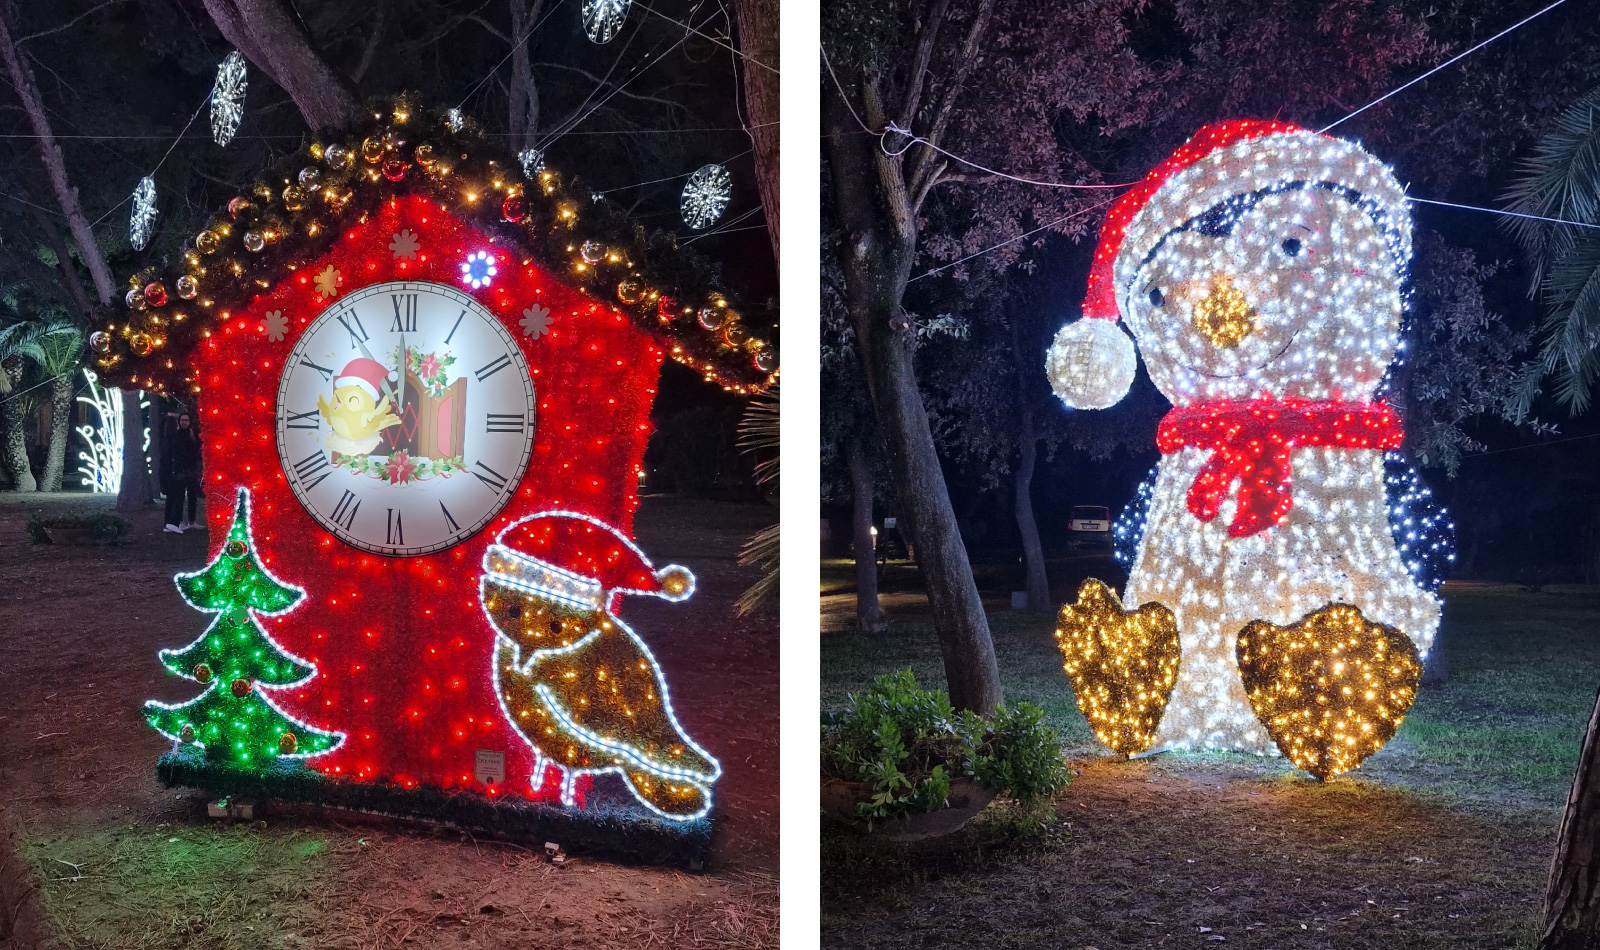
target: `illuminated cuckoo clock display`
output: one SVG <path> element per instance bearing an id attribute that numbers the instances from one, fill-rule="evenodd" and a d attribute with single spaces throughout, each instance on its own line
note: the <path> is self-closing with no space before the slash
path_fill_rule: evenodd
<path id="1" fill-rule="evenodd" d="M 659 565 L 630 536 L 659 370 L 669 357 L 735 394 L 756 394 L 776 381 L 776 352 L 758 328 L 772 323 L 722 290 L 711 266 L 662 235 L 651 236 L 548 168 L 525 175 L 512 157 L 497 155 L 474 128 L 401 98 L 351 128 L 312 144 L 234 199 L 190 242 L 175 274 L 147 270 L 131 279 L 126 304 L 91 335 L 96 368 L 112 382 L 196 401 L 201 428 L 211 560 L 177 581 L 184 600 L 212 619 L 161 652 L 161 663 L 187 683 L 145 713 L 173 746 L 158 768 L 166 783 L 434 818 L 627 850 L 683 855 L 707 842 L 720 768 L 714 744 L 701 745 L 678 717 L 695 704 L 650 651 L 651 633 L 623 621 L 632 596 L 679 602 L 694 593 L 692 566 Z"/>

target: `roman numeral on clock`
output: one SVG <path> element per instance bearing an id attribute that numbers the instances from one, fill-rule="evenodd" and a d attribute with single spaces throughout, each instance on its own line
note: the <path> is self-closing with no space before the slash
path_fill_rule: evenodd
<path id="1" fill-rule="evenodd" d="M 526 420 L 525 415 L 505 413 L 488 413 L 486 423 L 486 434 L 504 433 L 521 434 L 525 430 Z"/>
<path id="2" fill-rule="evenodd" d="M 403 529 L 401 517 L 401 513 L 392 508 L 387 509 L 388 515 L 386 533 L 386 544 L 397 546 L 403 545 Z"/>
<path id="3" fill-rule="evenodd" d="M 349 313 L 350 320 L 354 321 L 355 325 L 354 330 L 346 320 L 344 315 L 336 315 L 335 319 L 344 327 L 351 338 L 353 346 L 358 346 L 370 339 L 355 311 Z"/>
<path id="4" fill-rule="evenodd" d="M 475 470 L 471 471 L 474 476 L 497 493 L 503 491 L 507 485 L 508 479 L 485 464 L 481 460 L 477 460 L 474 467 L 483 469 L 487 476 Z"/>
<path id="5" fill-rule="evenodd" d="M 331 516 L 334 521 L 340 524 L 347 531 L 352 529 L 353 522 L 361 502 L 357 499 L 352 491 L 346 488 Z"/>
<path id="6" fill-rule="evenodd" d="M 453 533 L 459 531 L 460 527 L 441 500 L 440 505 L 441 509 L 450 531 Z"/>
<path id="7" fill-rule="evenodd" d="M 496 359 L 475 371 L 476 377 L 480 383 L 491 377 L 496 373 L 510 365 L 510 355 L 502 354 Z"/>
<path id="8" fill-rule="evenodd" d="M 318 412 L 315 408 L 304 412 L 295 412 L 289 409 L 285 428 L 292 429 L 307 429 L 314 430 L 319 429 Z"/>
<path id="9" fill-rule="evenodd" d="M 325 380 L 330 382 L 333 378 L 333 370 L 317 364 L 305 357 L 301 357 L 301 365 L 306 366 L 315 370 L 322 374 Z"/>
<path id="10" fill-rule="evenodd" d="M 308 492 L 314 488 L 331 473 L 327 457 L 320 447 L 310 455 L 294 464 L 293 469 L 303 492 Z M 317 476 L 314 481 L 307 482 L 312 476 Z"/>
<path id="11" fill-rule="evenodd" d="M 444 339 L 444 344 L 449 345 L 454 334 L 467 312 L 464 308 L 459 315 L 450 332 Z"/>
<path id="12" fill-rule="evenodd" d="M 392 294 L 391 298 L 394 309 L 394 321 L 389 332 L 416 332 L 416 325 L 418 294 Z"/>

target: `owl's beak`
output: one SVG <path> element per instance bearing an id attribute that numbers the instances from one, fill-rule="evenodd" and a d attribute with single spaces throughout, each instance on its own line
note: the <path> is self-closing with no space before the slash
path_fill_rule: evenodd
<path id="1" fill-rule="evenodd" d="M 1195 303 L 1191 315 L 1191 324 L 1215 346 L 1222 350 L 1236 346 L 1256 330 L 1257 311 L 1250 305 L 1244 292 L 1235 286 L 1230 276 L 1224 275 L 1217 278 L 1206 295 Z"/>

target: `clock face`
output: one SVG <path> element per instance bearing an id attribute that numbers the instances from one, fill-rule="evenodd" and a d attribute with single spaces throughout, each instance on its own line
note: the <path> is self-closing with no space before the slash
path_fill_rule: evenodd
<path id="1" fill-rule="evenodd" d="M 511 498 L 529 462 L 535 433 L 535 388 L 519 346 L 503 324 L 473 298 L 450 286 L 408 281 L 370 285 L 335 302 L 308 324 L 285 363 L 277 398 L 276 433 L 280 463 L 295 495 L 315 521 L 348 545 L 383 556 L 417 556 L 438 552 L 464 541 L 486 526 Z"/>

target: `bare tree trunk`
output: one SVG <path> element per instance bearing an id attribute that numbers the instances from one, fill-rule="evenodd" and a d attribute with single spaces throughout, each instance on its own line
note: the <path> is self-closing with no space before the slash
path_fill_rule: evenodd
<path id="1" fill-rule="evenodd" d="M 0 363 L 0 441 L 0 460 L 11 479 L 13 491 L 30 492 L 37 490 L 37 483 L 33 475 L 26 449 L 22 400 L 18 389 L 26 363 L 22 357 L 17 356 Z"/>
<path id="2" fill-rule="evenodd" d="M 109 304 L 114 294 L 114 282 L 96 243 L 88 222 L 79 205 L 77 191 L 68 181 L 62 152 L 56 142 L 31 70 L 14 44 L 8 23 L 0 16 L 0 58 L 4 59 L 13 91 L 21 101 L 33 129 L 43 164 L 74 239 L 80 250 L 102 303 Z"/>
<path id="3" fill-rule="evenodd" d="M 953 510 L 913 367 L 913 342 L 901 303 L 915 251 L 915 222 L 884 220 L 884 201 L 905 207 L 905 191 L 885 199 L 870 187 L 879 177 L 873 152 L 875 140 L 853 133 L 843 100 L 825 93 L 827 126 L 825 143 L 834 186 L 836 212 L 847 234 L 840 253 L 846 278 L 846 305 L 857 336 L 860 357 L 904 518 L 916 543 L 915 557 L 929 596 L 952 704 L 988 716 L 1003 699 L 989 626 Z"/>
<path id="4" fill-rule="evenodd" d="M 68 438 L 72 406 L 73 376 L 69 375 L 54 377 L 50 383 L 51 406 L 52 418 L 47 458 L 40 481 L 40 488 L 44 491 L 61 491 L 63 486 L 65 454 Z"/>
<path id="5" fill-rule="evenodd" d="M 870 466 L 861 435 L 851 441 L 848 458 L 853 500 L 852 533 L 857 582 L 857 605 L 856 612 L 859 630 L 869 633 L 880 633 L 885 627 L 880 608 L 875 547 L 873 533 L 873 503 L 875 488 Z"/>
<path id="6" fill-rule="evenodd" d="M 311 39 L 297 18 L 284 8 L 280 0 L 204 0 L 204 5 L 224 37 L 292 97 L 309 127 L 314 131 L 342 126 L 353 120 L 359 107 L 355 94 L 345 77 L 333 69 L 313 47 Z"/>
<path id="7" fill-rule="evenodd" d="M 779 18 L 779 0 L 735 0 L 733 5 L 737 22 L 740 50 L 746 58 L 739 66 L 743 76 L 744 96 L 754 151 L 757 182 L 775 259 L 779 258 Z"/>
<path id="8" fill-rule="evenodd" d="M 1545 924 L 1537 950 L 1595 950 L 1600 947 L 1600 695 L 1589 722 L 1560 830 L 1549 882 L 1545 911 Z"/>
<path id="9" fill-rule="evenodd" d="M 531 69 L 530 33 L 539 16 L 543 0 L 509 0 L 511 17 L 512 75 L 508 90 L 511 148 L 514 153 L 533 146 L 537 137 L 540 107 L 538 92 Z"/>
<path id="10" fill-rule="evenodd" d="M 1037 454 L 1037 440 L 1032 409 L 1025 402 L 1020 409 L 1020 457 L 1015 476 L 1015 493 L 1014 510 L 1023 546 L 1026 575 L 1026 588 L 1029 612 L 1048 612 L 1052 610 L 1046 567 L 1039 533 L 1031 499 L 1031 480 L 1035 469 Z"/>
<path id="11" fill-rule="evenodd" d="M 123 440 L 124 450 L 122 475 L 116 508 L 120 510 L 136 510 L 149 504 L 154 497 L 147 467 L 147 458 L 143 448 L 144 424 L 138 390 L 122 389 L 121 394 L 123 417 Z"/>

